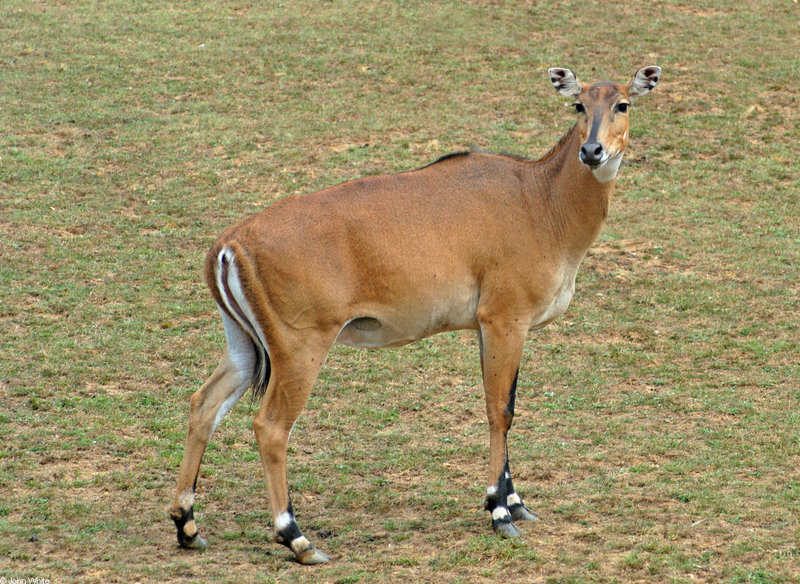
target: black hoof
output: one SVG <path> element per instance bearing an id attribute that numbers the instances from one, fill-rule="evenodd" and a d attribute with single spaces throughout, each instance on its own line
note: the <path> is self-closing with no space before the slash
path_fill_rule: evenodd
<path id="1" fill-rule="evenodd" d="M 312 547 L 299 554 L 296 554 L 298 562 L 303 565 L 315 565 L 328 562 L 330 559 L 328 555 L 312 546 Z"/>
<path id="2" fill-rule="evenodd" d="M 205 550 L 207 546 L 207 542 L 197 533 L 191 538 L 185 536 L 179 539 L 179 543 L 181 547 L 185 549 L 200 550 L 200 551 Z"/>
<path id="3" fill-rule="evenodd" d="M 529 511 L 524 505 L 521 504 L 510 507 L 510 511 L 513 521 L 538 521 L 539 517 L 534 513 Z"/>
<path id="4" fill-rule="evenodd" d="M 515 526 L 513 522 L 507 521 L 500 522 L 496 520 L 493 524 L 493 529 L 500 537 L 505 538 L 516 538 L 522 535 L 519 529 Z"/>

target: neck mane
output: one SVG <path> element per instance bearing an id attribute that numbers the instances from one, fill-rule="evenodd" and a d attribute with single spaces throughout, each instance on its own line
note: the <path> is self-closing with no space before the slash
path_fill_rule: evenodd
<path id="1" fill-rule="evenodd" d="M 571 129 L 567 131 L 553 147 L 543 156 L 539 159 L 531 162 L 535 164 L 543 164 L 557 157 L 568 146 L 571 139 L 577 128 L 577 123 Z"/>

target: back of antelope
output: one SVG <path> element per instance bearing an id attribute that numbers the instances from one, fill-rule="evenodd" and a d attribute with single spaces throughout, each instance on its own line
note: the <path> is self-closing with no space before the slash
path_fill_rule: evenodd
<path id="1" fill-rule="evenodd" d="M 287 487 L 286 460 L 289 436 L 333 343 L 374 348 L 402 345 L 442 331 L 468 329 L 477 330 L 490 436 L 490 450 L 486 503 L 495 532 L 506 538 L 520 535 L 516 522 L 535 520 L 513 488 L 505 440 L 513 418 L 518 371 L 527 333 L 551 322 L 566 310 L 573 294 L 575 276 L 582 259 L 603 225 L 629 134 L 630 103 L 655 87 L 661 69 L 652 65 L 638 71 L 629 84 L 582 83 L 570 69 L 549 69 L 551 81 L 560 93 L 573 99 L 578 121 L 548 154 L 536 162 L 476 152 L 453 154 L 417 171 L 354 180 L 313 194 L 284 199 L 224 231 L 206 257 L 205 277 L 220 312 L 226 336 L 226 352 L 214 373 L 192 397 L 188 434 L 175 497 L 170 511 L 181 547 L 205 548 L 193 517 L 196 481 L 203 453 L 216 426 L 249 388 L 264 396 L 253 424 L 268 487 L 276 541 L 289 547 L 303 565 L 328 561 L 299 531 Z"/>

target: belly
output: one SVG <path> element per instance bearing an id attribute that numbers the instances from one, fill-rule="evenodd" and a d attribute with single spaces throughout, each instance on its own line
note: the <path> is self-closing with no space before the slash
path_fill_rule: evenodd
<path id="1" fill-rule="evenodd" d="M 342 329 L 336 341 L 347 346 L 367 348 L 398 347 L 447 330 L 476 329 L 477 293 L 465 293 L 450 298 L 444 302 L 431 302 L 426 305 L 406 306 L 402 308 L 392 307 L 375 307 L 348 321 Z"/>

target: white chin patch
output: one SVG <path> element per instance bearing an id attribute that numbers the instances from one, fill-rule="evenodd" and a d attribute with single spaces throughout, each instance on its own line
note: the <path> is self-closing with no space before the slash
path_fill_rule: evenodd
<path id="1" fill-rule="evenodd" d="M 595 177 L 601 183 L 609 182 L 615 178 L 624 155 L 620 152 L 610 157 L 598 167 L 592 170 Z"/>

